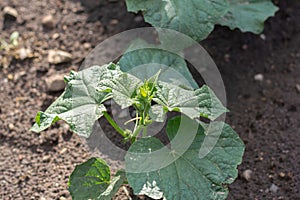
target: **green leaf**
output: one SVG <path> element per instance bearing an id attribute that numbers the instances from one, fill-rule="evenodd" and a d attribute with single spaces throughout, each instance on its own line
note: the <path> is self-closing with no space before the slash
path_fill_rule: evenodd
<path id="1" fill-rule="evenodd" d="M 102 81 L 98 84 L 98 90 L 101 91 L 108 91 L 112 92 L 113 98 L 114 99 L 116 103 L 120 105 L 122 109 L 126 108 L 133 104 L 134 100 L 132 99 L 135 97 L 136 93 L 138 87 L 142 85 L 142 81 L 135 77 L 130 74 L 125 73 L 121 73 L 110 79 L 106 79 Z"/>
<path id="2" fill-rule="evenodd" d="M 113 179 L 112 179 L 110 184 L 105 191 L 101 194 L 100 195 L 97 199 L 100 200 L 111 200 L 115 195 L 118 191 L 121 186 L 126 180 L 126 175 L 124 171 L 118 171 Z"/>
<path id="3" fill-rule="evenodd" d="M 188 68 L 184 59 L 179 55 L 164 50 L 158 45 L 149 44 L 141 40 L 137 40 L 129 47 L 128 52 L 124 54 L 121 58 L 119 62 L 120 67 L 122 71 L 127 72 L 137 77 L 142 80 L 146 80 L 161 70 L 160 76 L 160 80 L 164 82 L 172 83 L 177 85 L 180 84 L 188 86 L 186 87 L 198 88 L 198 86 L 190 72 Z"/>
<path id="4" fill-rule="evenodd" d="M 238 28 L 242 31 L 245 32 L 249 31 L 257 34 L 262 32 L 264 27 L 264 21 L 268 18 L 274 15 L 278 8 L 273 4 L 271 0 L 227 0 L 229 4 L 229 9 L 227 14 L 218 21 L 222 25 L 230 27 L 232 29 Z"/>
<path id="5" fill-rule="evenodd" d="M 106 190 L 110 183 L 110 171 L 108 166 L 102 159 L 92 158 L 87 161 L 77 166 L 73 172 L 70 177 L 68 185 L 69 185 L 69 190 L 71 195 L 74 200 L 79 199 L 77 200 L 88 199 L 95 199 L 99 196 Z"/>
<path id="6" fill-rule="evenodd" d="M 215 24 L 219 24 L 231 27 L 231 29 L 238 28 L 243 31 L 249 31 L 254 33 L 258 33 L 262 32 L 264 22 L 268 17 L 273 16 L 278 9 L 272 2 L 271 0 L 216 0 L 212 1 L 202 0 L 165 0 L 161 1 L 151 0 L 126 0 L 128 10 L 134 12 L 142 11 L 146 22 L 148 22 L 155 27 L 172 29 L 178 31 L 187 35 L 198 41 L 205 39 L 213 29 Z"/>
<path id="7" fill-rule="evenodd" d="M 127 7 L 128 11 L 137 12 L 142 11 L 146 22 L 148 22 L 155 27 L 166 28 L 172 29 L 188 35 L 194 39 L 198 41 L 205 39 L 213 29 L 216 21 L 225 15 L 227 11 L 228 4 L 226 1 L 222 0 L 206 1 L 208 0 L 165 0 L 161 1 L 153 0 L 126 0 Z"/>
<path id="8" fill-rule="evenodd" d="M 157 122 L 164 122 L 164 121 L 166 117 L 167 110 L 165 110 L 163 106 L 159 105 L 156 104 L 156 105 L 151 106 L 149 113 L 150 116 L 152 120 L 156 121 Z"/>
<path id="9" fill-rule="evenodd" d="M 101 66 L 94 66 L 76 73 L 77 72 L 71 72 L 69 76 L 65 77 L 65 79 L 67 86 L 64 92 L 55 102 L 51 104 L 45 112 L 39 112 L 36 117 L 36 122 L 31 129 L 33 132 L 39 132 L 44 130 L 60 119 L 66 121 L 74 132 L 82 136 L 88 137 L 91 133 L 94 122 L 101 117 L 106 109 L 102 103 L 113 96 L 110 93 L 97 91 L 97 83 L 106 79 L 110 79 L 120 73 L 120 71 L 113 63 L 108 65 Z"/>
<path id="10" fill-rule="evenodd" d="M 167 83 L 159 82 L 153 101 L 165 107 L 170 111 L 176 111 L 181 112 L 191 118 L 196 118 L 201 116 L 209 119 L 214 120 L 222 114 L 228 111 L 222 104 L 218 99 L 214 93 L 209 87 L 205 85 L 198 89 L 194 90 L 190 90 L 180 87 L 172 85 Z"/>
<path id="11" fill-rule="evenodd" d="M 151 159 L 147 160 L 147 153 L 151 154 L 151 152 L 154 152 L 163 148 L 163 144 L 156 138 L 151 137 L 149 138 L 141 138 L 131 146 L 125 157 L 125 161 L 126 167 L 125 166 L 126 176 L 129 184 L 137 195 L 146 195 L 154 199 L 160 199 L 163 197 L 163 193 L 160 188 L 156 186 L 157 181 L 155 180 L 149 179 L 147 173 L 141 173 L 141 170 L 148 171 L 147 169 L 154 165 L 160 166 L 162 159 L 158 159 L 159 161 L 152 162 Z M 156 173 L 151 173 L 152 177 L 156 175 Z M 157 175 L 155 179 L 160 179 Z M 135 154 L 141 154 L 139 156 Z M 163 156 L 164 158 L 168 156 Z M 134 171 L 137 173 L 132 173 Z"/>
<path id="12" fill-rule="evenodd" d="M 230 126 L 221 122 L 213 122 L 210 126 L 222 127 L 220 134 L 209 131 L 200 127 L 188 149 L 182 154 L 179 153 L 181 148 L 180 143 L 174 142 L 174 137 L 178 135 L 184 135 L 188 137 L 190 133 L 188 127 L 193 125 L 198 122 L 189 119 L 189 122 L 185 120 L 185 129 L 180 129 L 181 117 L 175 117 L 168 122 L 167 134 L 171 142 L 171 146 L 167 153 L 159 153 L 155 159 L 151 158 L 156 151 L 163 148 L 163 144 L 157 139 L 152 137 L 148 138 L 143 138 L 134 143 L 130 148 L 125 158 L 126 167 L 126 175 L 129 183 L 136 194 L 144 194 L 158 200 L 164 196 L 166 199 L 179 200 L 185 199 L 194 200 L 221 200 L 226 199 L 228 193 L 227 184 L 232 183 L 237 176 L 237 166 L 241 163 L 244 150 L 244 144 Z M 205 157 L 199 158 L 199 153 L 200 149 L 204 143 L 205 138 L 210 136 L 211 133 L 213 137 L 219 136 L 216 143 Z M 153 166 L 157 165 L 161 168 L 151 171 L 141 171 L 140 168 L 150 169 L 148 166 L 151 160 Z M 165 166 L 160 163 L 165 160 L 173 160 L 170 164 Z M 143 155 L 137 157 L 135 153 L 138 153 Z M 129 173 L 127 169 L 130 169 Z"/>
<path id="13" fill-rule="evenodd" d="M 110 200 L 116 193 L 120 187 L 126 179 L 124 171 L 118 171 L 115 177 L 110 181 L 110 171 L 109 167 L 104 160 L 97 158 L 92 158 L 87 161 L 81 164 L 76 166 L 70 177 L 68 184 L 68 188 L 73 200 L 92 199 L 106 200 Z"/>

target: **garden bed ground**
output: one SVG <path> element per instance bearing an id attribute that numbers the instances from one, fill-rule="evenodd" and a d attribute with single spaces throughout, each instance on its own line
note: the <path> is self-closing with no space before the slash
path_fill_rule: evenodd
<path id="1" fill-rule="evenodd" d="M 43 110 L 60 94 L 47 92 L 45 79 L 55 74 L 67 73 L 72 69 L 76 70 L 89 50 L 109 36 L 127 29 L 145 26 L 141 16 L 127 13 L 124 1 L 100 1 L 93 6 L 81 4 L 79 0 L 66 1 L 62 0 L 23 1 L 2 0 L 0 4 L 0 37 L 8 39 L 11 32 L 18 31 L 25 42 L 23 46 L 30 48 L 36 53 L 36 58 L 12 61 L 8 68 L 0 67 L 0 199 L 71 199 L 67 189 L 68 177 L 74 168 L 74 165 L 86 160 L 90 156 L 83 146 L 82 141 L 78 136 L 74 135 L 61 123 L 49 130 L 36 134 L 28 131 L 38 110 Z M 239 177 L 230 187 L 229 200 L 280 200 L 300 200 L 300 112 L 300 0 L 280 1 L 280 10 L 275 17 L 267 21 L 264 35 L 255 35 L 238 31 L 231 31 L 223 27 L 217 27 L 210 37 L 201 43 L 211 55 L 219 68 L 225 82 L 230 112 L 227 116 L 227 120 L 240 135 L 247 146 L 243 162 L 239 169 Z M 73 61 L 65 64 L 50 65 L 47 60 L 47 50 L 56 48 L 64 50 L 73 54 Z M 18 12 L 18 20 L 4 19 L 2 10 L 5 6 L 15 7 Z M 55 28 L 51 29 L 43 28 L 41 21 L 44 15 L 51 13 L 55 19 Z M 253 172 L 248 182 L 242 176 L 242 172 L 249 169 Z M 121 190 L 115 199 L 127 199 L 125 192 Z M 258 81 L 253 79 L 256 74 L 263 74 L 263 80 Z M 0 51 L 1 59 L 4 59 L 4 54 Z"/>

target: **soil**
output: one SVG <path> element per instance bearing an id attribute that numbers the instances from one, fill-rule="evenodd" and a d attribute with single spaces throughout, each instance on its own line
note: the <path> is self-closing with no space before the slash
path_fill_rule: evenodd
<path id="1" fill-rule="evenodd" d="M 112 35 L 131 28 L 148 26 L 140 16 L 127 12 L 124 1 L 86 1 L 82 4 L 79 0 L 66 1 L 62 0 L 21 1 L 13 0 L 0 0 L 0 38 L 8 40 L 10 34 L 14 31 L 18 31 L 22 39 L 21 46 L 31 48 L 36 57 L 23 60 L 13 59 L 9 66 L 0 68 L 0 199 L 71 199 L 67 187 L 68 178 L 75 165 L 87 160 L 91 156 L 85 147 L 81 138 L 71 133 L 63 123 L 59 123 L 52 128 L 39 134 L 33 133 L 29 131 L 37 111 L 45 109 L 61 92 L 48 93 L 45 82 L 47 77 L 57 74 L 66 74 L 72 69 L 77 70 L 84 58 L 95 45 Z M 239 134 L 245 143 L 246 149 L 243 162 L 239 167 L 239 176 L 235 182 L 229 186 L 230 192 L 228 199 L 233 200 L 295 200 L 300 199 L 300 114 L 300 91 L 299 87 L 300 83 L 300 0 L 279 1 L 280 10 L 275 17 L 268 20 L 263 34 L 255 35 L 217 26 L 214 31 L 202 44 L 210 54 L 219 68 L 225 84 L 230 112 L 227 116 L 227 120 Z M 57 48 L 73 54 L 73 61 L 57 65 L 49 64 L 47 60 L 47 50 Z M 16 20 L 4 17 L 2 9 L 6 6 L 14 7 L 19 15 Z M 43 16 L 51 13 L 55 19 L 55 28 L 45 28 L 41 23 Z M 126 189 L 132 197 L 132 191 L 127 187 L 121 188 L 115 199 L 129 199 Z M 242 176 L 243 170 L 252 170 L 251 178 L 247 182 Z M 253 79 L 256 74 L 262 74 L 264 78 L 260 82 Z M 0 54 L 2 62 L 6 54 L 1 50 Z"/>

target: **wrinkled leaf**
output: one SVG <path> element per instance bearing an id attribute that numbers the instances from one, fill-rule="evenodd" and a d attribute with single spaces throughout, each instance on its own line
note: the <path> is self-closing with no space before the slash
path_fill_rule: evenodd
<path id="1" fill-rule="evenodd" d="M 262 32 L 264 27 L 264 21 L 268 18 L 274 15 L 278 8 L 273 4 L 271 0 L 228 0 L 229 6 L 229 10 L 227 14 L 219 20 L 219 24 L 230 27 L 232 29 L 238 28 L 242 31 L 245 32 L 249 31 L 257 34 Z"/>
<path id="2" fill-rule="evenodd" d="M 161 1 L 153 0 L 126 0 L 127 8 L 130 11 L 135 12 L 142 11 L 146 22 L 148 22 L 155 27 L 166 28 L 172 29 L 188 35 L 194 39 L 198 41 L 206 38 L 211 31 L 212 31 L 217 20 L 226 15 L 228 3 L 226 1 L 222 0 L 206 1 L 208 0 L 159 0 Z"/>
<path id="3" fill-rule="evenodd" d="M 198 41 L 205 39 L 213 29 L 215 24 L 219 24 L 231 27 L 231 29 L 238 28 L 244 31 L 249 31 L 255 33 L 260 33 L 263 29 L 263 23 L 268 17 L 273 16 L 277 9 L 273 4 L 271 0 L 216 0 L 212 1 L 202 0 L 163 0 L 159 1 L 153 0 L 126 0 L 128 10 L 134 12 L 142 11 L 146 22 L 148 22 L 155 27 L 172 29 L 178 31 L 187 35 Z"/>
<path id="4" fill-rule="evenodd" d="M 113 179 L 112 179 L 110 184 L 105 191 L 101 194 L 100 195 L 97 199 L 100 200 L 111 200 L 115 195 L 118 191 L 121 186 L 126 180 L 126 175 L 124 171 L 118 171 Z"/>
<path id="5" fill-rule="evenodd" d="M 66 121 L 74 132 L 82 136 L 88 137 L 91 133 L 94 122 L 101 117 L 106 109 L 102 103 L 106 100 L 112 97 L 110 93 L 97 91 L 97 84 L 100 80 L 109 79 L 120 73 L 114 64 L 111 64 L 103 66 L 94 66 L 79 72 L 71 72 L 69 76 L 65 77 L 65 80 L 67 84 L 65 91 L 55 102 L 51 104 L 45 112 L 39 112 L 35 119 L 36 122 L 31 129 L 33 132 L 39 132 L 44 130 L 60 119 Z"/>
<path id="6" fill-rule="evenodd" d="M 115 177 L 110 181 L 110 171 L 109 167 L 106 162 L 101 159 L 97 158 L 92 158 L 87 161 L 81 164 L 76 166 L 70 177 L 68 184 L 70 193 L 73 200 L 92 199 L 106 200 L 110 200 L 116 193 L 120 187 L 126 179 L 124 171 L 118 171 Z"/>
<path id="7" fill-rule="evenodd" d="M 163 106 L 159 105 L 154 105 L 152 106 L 151 106 L 149 114 L 152 120 L 156 121 L 157 122 L 163 122 L 165 120 L 166 116 L 167 110 L 165 110 Z"/>
<path id="8" fill-rule="evenodd" d="M 189 130 L 180 129 L 181 117 L 175 117 L 168 122 L 167 134 L 171 142 L 171 146 L 167 153 L 161 153 L 156 160 L 158 161 L 151 164 L 161 166 L 161 162 L 165 160 L 174 160 L 170 164 L 153 171 L 141 172 L 140 168 L 149 169 L 147 159 L 152 157 L 156 150 L 163 149 L 163 144 L 157 139 L 152 137 L 148 138 L 143 138 L 134 143 L 130 148 L 125 158 L 126 170 L 130 167 L 130 172 L 126 171 L 126 175 L 129 183 L 136 194 L 144 194 L 158 200 L 164 196 L 166 199 L 179 200 L 185 199 L 194 200 L 213 200 L 217 199 L 221 200 L 226 199 L 228 192 L 226 184 L 232 183 L 237 176 L 237 167 L 241 162 L 244 149 L 244 144 L 230 126 L 221 122 L 213 122 L 211 126 L 223 127 L 219 134 L 211 133 L 219 136 L 216 143 L 208 154 L 204 158 L 199 158 L 199 151 L 207 134 L 207 130 L 200 127 L 194 138 L 192 143 L 186 151 L 180 156 L 178 152 L 180 145 L 174 143 L 172 139 L 178 134 L 189 136 Z M 134 156 L 134 153 L 144 154 L 141 156 Z M 192 126 L 195 121 L 189 120 Z M 185 127 L 189 127 L 188 123 Z"/>
<path id="9" fill-rule="evenodd" d="M 158 46 L 146 43 L 145 41 L 137 40 L 132 45 L 129 49 L 130 51 L 124 54 L 121 58 L 119 62 L 120 67 L 122 71 L 127 72 L 137 77 L 142 80 L 146 80 L 161 70 L 160 76 L 160 80 L 164 82 L 172 83 L 177 85 L 180 84 L 188 86 L 186 87 L 198 88 L 198 86 L 190 72 L 188 68 L 184 59 L 178 55 L 175 54 L 162 49 Z M 153 48 L 147 48 L 151 46 Z"/>
<path id="10" fill-rule="evenodd" d="M 105 91 L 112 92 L 113 98 L 114 99 L 116 103 L 120 105 L 122 109 L 126 108 L 133 104 L 133 98 L 135 97 L 136 93 L 138 87 L 142 85 L 142 81 L 135 77 L 130 74 L 124 73 L 122 73 L 110 79 L 106 79 L 98 84 L 98 90 L 101 91 Z"/>
<path id="11" fill-rule="evenodd" d="M 176 111 L 181 112 L 193 119 L 201 116 L 209 119 L 214 120 L 222 114 L 227 111 L 227 110 L 218 99 L 214 93 L 209 87 L 205 85 L 198 89 L 194 90 L 189 90 L 181 87 L 175 86 L 167 83 L 159 82 L 158 89 L 153 100 L 154 101 L 159 104 L 162 105 L 170 111 Z"/>

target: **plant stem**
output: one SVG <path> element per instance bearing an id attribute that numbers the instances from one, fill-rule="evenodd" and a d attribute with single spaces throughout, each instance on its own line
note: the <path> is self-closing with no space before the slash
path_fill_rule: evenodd
<path id="1" fill-rule="evenodd" d="M 127 136 L 124 130 L 115 122 L 107 112 L 103 112 L 104 117 L 106 118 L 109 123 L 113 126 L 113 128 L 125 138 L 127 137 Z"/>
<path id="2" fill-rule="evenodd" d="M 148 126 L 144 126 L 143 133 L 143 137 L 146 137 L 147 135 L 147 130 Z"/>
<path id="3" fill-rule="evenodd" d="M 136 138 L 144 126 L 142 125 L 138 125 L 136 129 L 134 131 L 132 136 L 134 137 L 132 138 Z"/>

